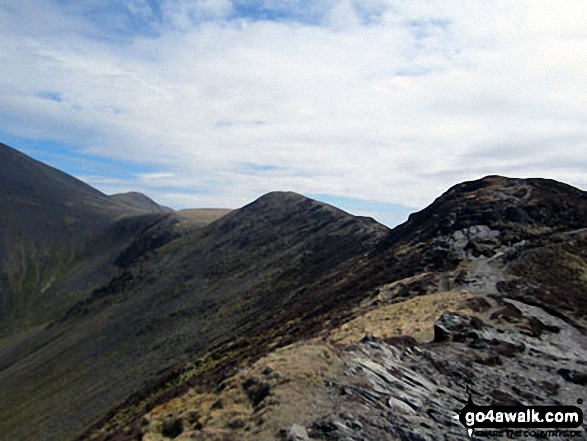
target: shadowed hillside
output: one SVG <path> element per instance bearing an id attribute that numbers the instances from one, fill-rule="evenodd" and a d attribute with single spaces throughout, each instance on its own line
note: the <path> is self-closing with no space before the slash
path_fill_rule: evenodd
<path id="1" fill-rule="evenodd" d="M 18 340 L 8 338 L 0 355 L 1 402 L 16 402 L 1 428 L 3 433 L 26 438 L 62 439 L 76 433 L 141 387 L 144 383 L 165 375 L 211 348 L 234 341 L 235 336 L 258 332 L 259 327 L 266 329 L 267 337 L 259 335 L 259 350 L 265 349 L 282 325 L 293 327 L 293 337 L 305 328 L 300 317 L 333 302 L 348 306 L 349 294 L 340 299 L 335 297 L 329 281 L 347 282 L 343 269 L 368 252 L 388 230 L 374 221 L 354 217 L 340 210 L 293 193 L 272 193 L 239 210 L 233 211 L 207 226 L 185 230 L 182 226 L 182 216 L 201 220 L 203 213 L 164 214 L 153 222 L 129 233 L 126 244 L 113 259 L 114 267 L 110 278 L 76 301 L 47 327 L 34 330 Z M 136 222 L 131 217 L 114 225 Z M 57 408 L 51 404 L 55 400 L 62 404 Z"/>
<path id="2" fill-rule="evenodd" d="M 88 286 L 103 283 L 102 275 L 108 276 L 110 260 L 134 232 L 162 219 L 169 210 L 162 208 L 145 196 L 136 193 L 132 197 L 118 195 L 109 197 L 80 181 L 60 171 L 45 165 L 7 146 L 0 144 L 0 336 L 37 325 L 59 314 L 72 301 L 84 296 Z"/>
<path id="3" fill-rule="evenodd" d="M 17 272 L 6 272 L 3 294 L 10 306 L 15 292 L 32 300 L 0 317 L 0 324 L 8 330 L 0 341 L 0 439 L 67 439 L 120 440 L 199 439 L 203 440 L 416 439 L 468 439 L 466 432 L 451 417 L 467 401 L 467 386 L 473 388 L 477 403 L 575 404 L 585 384 L 585 294 L 587 290 L 586 192 L 551 180 L 493 177 L 457 185 L 393 231 L 368 218 L 356 217 L 331 206 L 290 192 L 271 192 L 239 210 L 188 210 L 174 213 L 135 193 L 108 197 L 70 177 L 6 148 L 16 167 L 38 169 L 45 173 L 44 189 L 3 176 L 5 217 L 24 221 L 4 224 L 30 240 L 21 250 L 27 261 L 42 268 L 38 244 L 46 240 L 48 260 L 56 259 L 58 246 L 81 234 L 90 236 L 81 248 L 54 273 L 53 288 L 41 289 L 42 271 L 33 285 L 14 286 Z M 44 306 L 27 326 L 6 326 L 16 317 L 25 316 L 38 299 Z M 18 268 L 19 260 L 7 252 L 3 261 Z M 42 212 L 45 224 L 27 216 Z M 64 212 L 76 217 L 74 222 L 63 221 Z"/>

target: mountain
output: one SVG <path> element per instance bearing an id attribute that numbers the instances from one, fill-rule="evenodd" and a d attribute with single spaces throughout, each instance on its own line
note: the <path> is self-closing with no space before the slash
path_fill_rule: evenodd
<path id="1" fill-rule="evenodd" d="M 82 298 L 87 291 L 87 284 L 102 283 L 102 275 L 109 275 L 109 263 L 136 228 L 144 228 L 165 216 L 169 212 L 138 192 L 131 197 L 118 195 L 109 197 L 84 183 L 60 171 L 39 162 L 5 145 L 0 145 L 0 336 L 40 324 L 60 314 L 70 301 Z"/>
<path id="2" fill-rule="evenodd" d="M 64 243 L 83 244 L 55 268 L 53 286 L 42 293 L 42 275 L 32 287 L 3 284 L 4 297 L 28 296 L 31 300 L 19 309 L 8 309 L 0 323 L 0 439 L 88 440 L 173 439 L 229 440 L 388 439 L 469 439 L 465 429 L 451 418 L 466 403 L 471 390 L 476 403 L 573 404 L 584 395 L 585 379 L 587 260 L 587 193 L 556 181 L 493 176 L 457 185 L 393 231 L 368 218 L 359 217 L 291 192 L 272 192 L 237 210 L 193 210 L 172 212 L 139 195 L 105 196 L 74 179 L 4 147 L 21 181 L 0 177 L 4 216 L 23 220 L 8 224 L 12 237 L 23 237 L 22 255 L 29 266 L 41 262 L 38 243 L 47 242 L 44 254 L 54 261 Z M 39 184 L 45 196 L 30 204 Z M 3 269 L 19 260 L 5 255 Z M 77 216 L 74 224 L 63 221 L 64 213 Z M 14 317 L 32 317 L 27 324 Z"/>
<path id="3" fill-rule="evenodd" d="M 273 193 L 228 214 L 224 211 L 134 214 L 113 218 L 99 241 L 117 246 L 108 246 L 107 271 L 85 272 L 92 287 L 75 296 L 68 295 L 69 274 L 65 274 L 65 289 L 61 292 L 61 315 L 44 317 L 46 325 L 30 327 L 6 337 L 0 350 L 0 403 L 11 403 L 11 412 L 1 421 L 0 433 L 18 439 L 65 439 L 80 431 L 145 384 L 163 375 L 172 375 L 175 369 L 216 346 L 234 343 L 235 336 L 243 336 L 240 345 L 246 346 L 244 336 L 262 331 L 268 335 L 259 338 L 259 351 L 285 326 L 295 329 L 294 336 L 305 328 L 299 317 L 327 307 L 323 299 L 348 304 L 350 297 L 331 300 L 331 283 L 346 283 L 341 271 L 370 249 L 388 229 L 371 220 L 354 217 L 340 210 L 293 193 Z M 93 212 L 84 221 L 91 232 L 103 224 L 93 224 Z M 208 225 L 203 225 L 202 220 L 220 214 L 226 215 Z M 94 198 L 105 204 L 112 199 L 120 204 L 120 198 L 104 198 L 98 193 Z M 80 263 L 93 269 L 94 256 Z M 185 228 L 185 222 L 193 221 L 194 228 Z"/>
<path id="4" fill-rule="evenodd" d="M 584 304 L 587 291 L 587 248 L 586 193 L 562 183 L 541 179 L 514 179 L 492 176 L 454 186 L 423 211 L 413 214 L 406 223 L 390 231 L 373 230 L 370 243 L 319 283 L 302 280 L 301 293 L 278 316 L 269 318 L 224 344 L 219 344 L 127 399 L 78 439 L 144 439 L 256 440 L 260 439 L 433 440 L 441 436 L 449 440 L 470 440 L 466 430 L 453 418 L 472 397 L 477 405 L 574 405 L 581 403 L 587 381 Z M 233 224 L 225 217 L 235 238 L 249 235 L 249 225 Z M 274 194 L 261 201 L 287 200 L 294 195 Z M 308 271 L 326 258 L 326 254 L 303 268 Z M 308 215 L 296 228 L 312 224 Z M 259 213 L 254 203 L 246 214 Z M 278 219 L 286 229 L 289 217 Z M 274 283 L 268 291 L 280 292 Z M 243 248 L 256 243 L 244 240 Z"/>
<path id="5" fill-rule="evenodd" d="M 110 202 L 115 201 L 123 204 L 128 207 L 131 207 L 137 210 L 145 212 L 155 212 L 153 213 L 162 212 L 168 212 L 173 210 L 166 207 L 162 207 L 145 195 L 141 193 L 137 192 L 129 192 L 125 193 L 115 194 L 109 197 Z"/>

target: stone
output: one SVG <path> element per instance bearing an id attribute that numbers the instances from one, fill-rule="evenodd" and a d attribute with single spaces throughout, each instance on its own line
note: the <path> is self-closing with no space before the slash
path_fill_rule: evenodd
<path id="1" fill-rule="evenodd" d="M 561 377 L 570 382 L 576 384 L 583 386 L 587 386 L 587 373 L 568 369 L 566 368 L 560 368 L 557 372 Z"/>
<path id="2" fill-rule="evenodd" d="M 306 428 L 300 424 L 294 423 L 291 427 L 287 428 L 282 428 L 279 433 L 280 438 L 285 441 L 310 441 Z"/>
<path id="3" fill-rule="evenodd" d="M 434 342 L 440 342 L 448 340 L 459 341 L 464 341 L 473 329 L 479 329 L 482 325 L 482 321 L 478 320 L 474 320 L 470 317 L 456 312 L 445 312 L 437 319 L 434 325 Z"/>

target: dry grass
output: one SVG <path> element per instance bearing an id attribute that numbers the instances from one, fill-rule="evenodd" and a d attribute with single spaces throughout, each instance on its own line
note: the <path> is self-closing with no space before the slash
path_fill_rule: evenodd
<path id="1" fill-rule="evenodd" d="M 360 341 L 365 335 L 382 338 L 404 335 L 410 335 L 420 342 L 430 341 L 433 337 L 433 326 L 436 319 L 445 311 L 458 311 L 468 315 L 478 315 L 466 306 L 466 300 L 476 296 L 465 291 L 447 291 L 413 298 L 400 303 L 379 306 L 348 322 L 332 332 L 329 339 L 332 343 L 341 344 L 346 344 Z"/>
<path id="2" fill-rule="evenodd" d="M 257 362 L 250 368 L 226 380 L 218 393 L 199 393 L 193 390 L 187 394 L 155 408 L 147 417 L 149 430 L 144 437 L 144 441 L 154 441 L 163 439 L 163 429 L 174 421 L 181 420 L 184 430 L 177 440 L 193 439 L 217 441 L 222 440 L 251 440 L 276 439 L 281 428 L 291 427 L 293 423 L 303 424 L 332 411 L 332 404 L 324 388 L 324 381 L 342 374 L 343 363 L 332 346 L 317 340 L 298 343 L 279 349 Z"/>
<path id="3" fill-rule="evenodd" d="M 204 441 L 239 440 L 247 441 L 271 439 L 277 439 L 281 429 L 290 427 L 294 424 L 307 425 L 323 416 L 331 414 L 335 405 L 324 386 L 326 381 L 336 378 L 343 374 L 345 357 L 337 347 L 341 344 L 357 342 L 367 334 L 382 338 L 403 335 L 411 335 L 420 341 L 432 340 L 434 321 L 445 311 L 458 311 L 470 315 L 476 315 L 467 305 L 467 301 L 475 296 L 465 291 L 450 291 L 421 296 L 396 304 L 381 305 L 346 323 L 331 333 L 327 341 L 315 339 L 296 343 L 276 350 L 244 370 L 224 381 L 216 392 L 199 392 L 195 390 L 153 409 L 146 417 L 146 433 L 143 441 L 163 441 L 166 428 L 179 424 L 182 428 L 182 433 L 173 439 L 181 440 L 196 439 Z"/>
<path id="4" fill-rule="evenodd" d="M 232 211 L 233 210 L 227 209 L 186 209 L 177 211 L 176 213 L 180 218 L 181 222 L 184 222 L 192 224 L 194 223 L 197 224 L 206 225 L 218 219 Z"/>

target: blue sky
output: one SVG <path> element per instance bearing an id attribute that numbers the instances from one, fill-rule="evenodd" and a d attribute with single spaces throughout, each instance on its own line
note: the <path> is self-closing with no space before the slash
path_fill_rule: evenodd
<path id="1" fill-rule="evenodd" d="M 319 199 L 356 214 L 369 215 L 392 227 L 406 219 L 409 212 L 422 208 L 454 183 L 493 174 L 554 178 L 587 189 L 587 147 L 587 52 L 586 1 L 572 0 L 556 3 L 540 0 L 457 0 L 335 0 L 313 1 L 291 0 L 2 0 L 0 10 L 0 140 L 110 193 L 138 190 L 171 207 L 239 207 L 272 190 L 291 190 Z"/>

